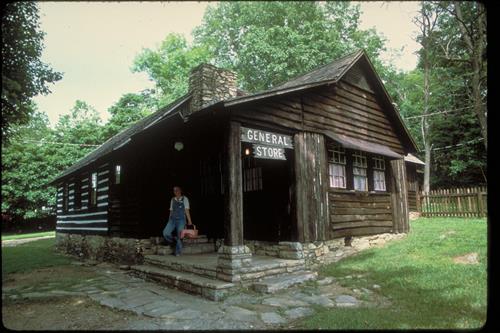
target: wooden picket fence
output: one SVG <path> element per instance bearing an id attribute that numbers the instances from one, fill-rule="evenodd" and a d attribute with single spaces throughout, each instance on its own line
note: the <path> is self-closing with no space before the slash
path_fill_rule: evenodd
<path id="1" fill-rule="evenodd" d="M 472 188 L 464 188 L 442 189 L 433 190 L 427 193 L 421 192 L 420 197 L 421 214 L 425 217 L 434 217 L 438 216 L 447 217 L 482 217 L 487 216 L 487 187 L 474 187 Z"/>

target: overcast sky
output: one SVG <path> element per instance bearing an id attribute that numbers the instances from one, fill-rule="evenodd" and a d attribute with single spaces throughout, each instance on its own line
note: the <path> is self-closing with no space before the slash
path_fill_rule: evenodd
<path id="1" fill-rule="evenodd" d="M 46 96 L 39 96 L 34 99 L 40 110 L 47 113 L 52 125 L 56 123 L 60 115 L 68 113 L 77 99 L 84 100 L 98 110 L 103 120 L 107 120 L 109 116 L 107 109 L 115 103 L 124 93 L 137 92 L 154 86 L 144 73 L 132 73 L 130 69 L 134 58 L 143 48 L 155 48 L 170 32 L 181 33 L 190 41 L 191 37 L 191 30 L 201 22 L 207 2 L 82 2 L 40 2 L 41 28 L 45 33 L 45 49 L 41 58 L 56 70 L 64 73 L 63 79 L 51 87 L 52 93 Z M 403 50 L 402 57 L 394 59 L 394 63 L 399 69 L 410 70 L 414 68 L 417 60 L 414 52 L 419 48 L 414 39 L 418 30 L 412 22 L 419 2 L 374 2 L 361 2 L 361 29 L 374 27 L 388 39 L 387 48 Z M 391 52 L 383 57 L 390 59 Z"/>

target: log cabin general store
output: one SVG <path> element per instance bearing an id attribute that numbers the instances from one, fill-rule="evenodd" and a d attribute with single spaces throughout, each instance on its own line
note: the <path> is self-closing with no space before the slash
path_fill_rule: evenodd
<path id="1" fill-rule="evenodd" d="M 169 203 L 174 185 L 180 185 L 191 204 L 191 216 L 201 235 L 205 246 L 202 252 L 213 256 L 214 278 L 234 283 L 244 279 L 244 268 L 257 254 L 292 259 L 302 259 L 309 244 L 323 244 L 347 238 L 387 233 L 408 233 L 408 169 L 413 173 L 419 161 L 410 157 L 417 151 L 416 146 L 365 52 L 360 50 L 263 92 L 248 94 L 237 88 L 236 75 L 230 71 L 204 63 L 191 71 L 188 94 L 116 135 L 57 177 L 52 183 L 57 189 L 57 240 L 67 251 L 79 241 L 78 250 L 97 257 L 110 247 L 110 240 L 131 239 L 142 244 L 156 255 L 160 253 L 154 239 L 160 237 L 168 216 Z M 97 238 L 104 249 L 89 249 Z"/>

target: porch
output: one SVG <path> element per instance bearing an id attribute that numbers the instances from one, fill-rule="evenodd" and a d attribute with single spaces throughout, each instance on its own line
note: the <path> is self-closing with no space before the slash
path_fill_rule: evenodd
<path id="1" fill-rule="evenodd" d="M 251 255 L 242 267 L 237 268 L 238 281 L 224 281 L 223 276 L 235 277 L 233 272 L 222 272 L 226 270 L 221 263 L 224 259 L 224 254 L 216 252 L 214 247 L 211 252 L 206 251 L 208 244 L 215 247 L 215 243 L 209 241 L 195 242 L 198 240 L 187 240 L 183 256 L 171 256 L 172 250 L 171 246 L 157 245 L 154 249 L 153 254 L 145 255 L 143 264 L 131 266 L 131 273 L 136 276 L 158 282 L 168 287 L 177 289 L 192 294 L 200 295 L 206 298 L 217 301 L 222 299 L 242 287 L 249 288 L 262 293 L 272 293 L 307 281 L 316 279 L 317 273 L 305 269 L 305 259 L 286 259 L 263 255 Z"/>

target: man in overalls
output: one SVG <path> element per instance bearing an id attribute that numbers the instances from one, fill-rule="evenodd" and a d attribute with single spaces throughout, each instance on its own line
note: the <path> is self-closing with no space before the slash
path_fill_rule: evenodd
<path id="1" fill-rule="evenodd" d="M 176 235 L 176 242 L 175 255 L 178 256 L 181 254 L 182 246 L 182 242 L 180 236 L 181 231 L 184 229 L 186 222 L 186 216 L 188 221 L 188 225 L 192 225 L 191 217 L 189 211 L 190 207 L 188 198 L 182 195 L 182 191 L 179 186 L 175 186 L 173 189 L 175 196 L 171 199 L 170 206 L 170 214 L 168 222 L 166 226 L 163 231 L 163 235 L 168 243 L 173 243 L 175 238 L 171 236 L 175 229 Z"/>

